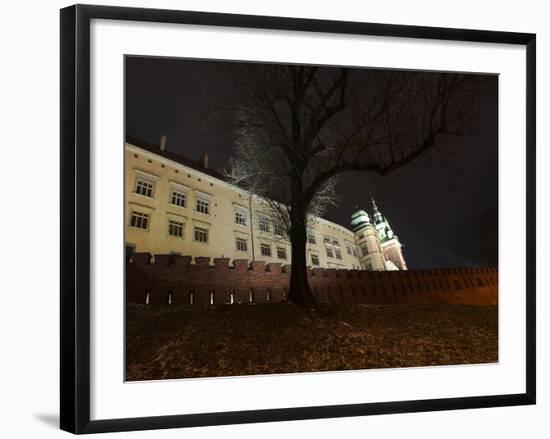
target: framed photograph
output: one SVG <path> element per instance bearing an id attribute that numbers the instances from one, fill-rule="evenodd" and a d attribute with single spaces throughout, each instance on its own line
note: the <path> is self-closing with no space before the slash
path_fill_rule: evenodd
<path id="1" fill-rule="evenodd" d="M 73 434 L 535 404 L 535 34 L 181 11 L 76 5 L 61 10 L 61 428 Z"/>

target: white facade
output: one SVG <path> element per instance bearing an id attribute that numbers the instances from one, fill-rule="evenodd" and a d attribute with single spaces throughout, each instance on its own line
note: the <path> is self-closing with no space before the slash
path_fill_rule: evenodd
<path id="1" fill-rule="evenodd" d="M 231 260 L 240 259 L 291 264 L 291 251 L 290 242 L 283 231 L 277 229 L 262 207 L 263 203 L 261 199 L 225 181 L 214 171 L 199 163 L 160 149 L 156 150 L 152 145 L 125 144 L 126 247 L 128 252 L 148 252 L 154 254 L 176 254 L 216 258 L 225 257 Z M 312 267 L 350 269 L 386 270 L 386 263 L 377 230 L 371 226 L 368 231 L 354 232 L 340 225 L 322 218 L 314 218 L 308 228 L 307 255 L 307 264 Z M 365 258 L 361 252 L 361 246 L 377 250 L 377 257 L 370 255 Z"/>

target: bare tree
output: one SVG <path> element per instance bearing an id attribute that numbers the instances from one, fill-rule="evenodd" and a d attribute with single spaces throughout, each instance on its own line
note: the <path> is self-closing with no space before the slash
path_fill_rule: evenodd
<path id="1" fill-rule="evenodd" d="M 325 209 L 336 202 L 336 178 L 341 173 L 351 171 L 367 172 L 385 175 L 410 163 L 429 150 L 436 150 L 444 160 L 475 121 L 480 106 L 483 77 L 479 75 L 338 68 L 291 65 L 239 65 L 234 74 L 235 83 L 232 104 L 223 108 L 230 115 L 236 139 L 236 147 L 228 174 L 234 181 L 265 200 L 272 219 L 287 231 L 292 247 L 292 267 L 288 299 L 303 306 L 311 306 L 315 301 L 307 280 L 306 263 L 307 224 L 313 215 L 321 215 Z"/>

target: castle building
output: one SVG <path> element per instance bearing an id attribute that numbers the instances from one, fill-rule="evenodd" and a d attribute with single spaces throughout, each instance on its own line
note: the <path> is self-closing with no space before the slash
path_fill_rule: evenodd
<path id="1" fill-rule="evenodd" d="M 380 241 L 377 228 L 370 222 L 370 218 L 367 212 L 363 210 L 359 210 L 352 215 L 352 225 L 356 244 L 359 249 L 361 265 L 363 269 L 371 271 L 386 271 L 386 262 Z"/>
<path id="2" fill-rule="evenodd" d="M 204 154 L 199 162 L 167 150 L 165 136 L 157 146 L 128 136 L 125 145 L 125 237 L 127 258 L 136 252 L 228 258 L 234 260 L 264 261 L 270 263 L 292 264 L 290 243 L 284 231 L 273 222 L 266 213 L 262 199 L 231 183 L 219 172 L 208 167 L 208 156 Z M 311 267 L 374 270 L 406 269 L 400 243 L 374 203 L 374 224 L 363 209 L 352 215 L 352 230 L 322 218 L 314 218 L 307 232 L 307 262 Z"/>
<path id="3" fill-rule="evenodd" d="M 398 238 L 394 233 L 388 221 L 379 211 L 374 199 L 372 199 L 372 204 L 374 212 L 374 220 L 376 231 L 377 229 L 382 250 L 386 260 L 386 270 L 406 270 L 407 266 L 402 253 L 402 246 Z"/>

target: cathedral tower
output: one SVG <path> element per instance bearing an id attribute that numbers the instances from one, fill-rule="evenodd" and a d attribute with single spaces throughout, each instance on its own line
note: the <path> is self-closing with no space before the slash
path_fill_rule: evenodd
<path id="1" fill-rule="evenodd" d="M 359 210 L 352 215 L 352 230 L 355 234 L 355 241 L 360 253 L 360 260 L 363 269 L 373 271 L 382 271 L 386 270 L 386 264 L 383 252 L 377 230 L 371 222 L 367 212 L 363 210 Z"/>
<path id="2" fill-rule="evenodd" d="M 373 214 L 375 226 L 378 234 L 388 270 L 407 270 L 406 262 L 405 262 L 402 251 L 402 245 L 399 241 L 398 237 L 394 233 L 387 219 L 379 211 L 374 199 L 373 197 L 372 203 L 374 214 Z"/>

